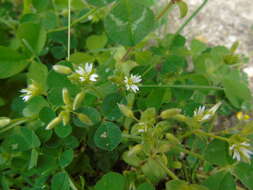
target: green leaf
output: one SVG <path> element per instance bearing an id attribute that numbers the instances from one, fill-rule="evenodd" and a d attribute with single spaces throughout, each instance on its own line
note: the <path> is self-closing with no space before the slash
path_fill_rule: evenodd
<path id="1" fill-rule="evenodd" d="M 54 128 L 55 129 L 55 133 L 56 133 L 58 137 L 63 138 L 67 137 L 68 136 L 72 133 L 72 127 L 69 125 L 64 126 L 61 122 L 59 125 Z"/>
<path id="2" fill-rule="evenodd" d="M 228 147 L 228 143 L 220 140 L 213 140 L 208 146 L 206 150 L 205 155 L 204 155 L 206 160 L 213 164 L 219 165 L 222 166 L 230 164 L 231 160 L 230 155 L 229 157 Z"/>
<path id="3" fill-rule="evenodd" d="M 180 12 L 180 17 L 183 18 L 187 15 L 188 11 L 188 7 L 187 3 L 186 3 L 183 1 L 178 1 L 175 3 L 179 6 Z"/>
<path id="4" fill-rule="evenodd" d="M 28 61 L 25 59 L 26 58 L 14 50 L 11 49 L 11 48 L 0 46 L 0 79 L 7 78 L 12 76 L 22 71 L 28 65 Z"/>
<path id="5" fill-rule="evenodd" d="M 56 173 L 58 174 L 54 175 L 51 181 L 51 190 L 68 190 L 70 189 L 69 178 L 67 174 L 63 172 L 59 173 Z"/>
<path id="6" fill-rule="evenodd" d="M 87 0 L 87 2 L 95 6 L 101 6 L 99 7 L 104 6 L 111 3 L 115 1 L 118 1 L 116 0 Z"/>
<path id="7" fill-rule="evenodd" d="M 225 92 L 226 96 L 232 104 L 234 106 L 241 109 L 245 102 L 246 103 L 252 103 L 252 96 L 249 88 L 248 88 L 247 84 L 243 83 L 242 81 L 230 78 L 229 79 L 225 78 L 224 78 L 222 82 L 225 89 Z"/>
<path id="8" fill-rule="evenodd" d="M 21 127 L 19 131 L 13 135 L 8 139 L 6 140 L 8 141 L 7 143 L 10 147 L 12 150 L 17 151 L 25 151 L 29 150 L 33 148 L 39 147 L 40 145 L 41 144 L 39 139 L 35 133 L 30 129 L 25 127 Z"/>
<path id="9" fill-rule="evenodd" d="M 29 79 L 30 79 L 38 83 L 43 89 L 44 90 L 46 90 L 46 85 L 48 73 L 48 70 L 46 66 L 41 63 L 34 62 L 30 65 L 29 70 L 28 75 L 27 75 Z"/>
<path id="10" fill-rule="evenodd" d="M 166 183 L 166 190 L 183 190 L 183 188 L 188 184 L 184 181 L 180 180 L 173 180 Z"/>
<path id="11" fill-rule="evenodd" d="M 39 114 L 39 112 L 43 109 L 41 108 L 47 107 L 49 106 L 47 101 L 42 97 L 41 96 L 37 96 L 33 98 L 27 103 L 27 105 L 23 110 L 23 115 L 27 117 L 33 116 Z"/>
<path id="12" fill-rule="evenodd" d="M 95 133 L 94 137 L 95 145 L 102 149 L 111 151 L 117 147 L 121 141 L 121 131 L 119 127 L 113 123 L 109 122 L 105 122 L 101 124 L 101 125 L 97 130 Z"/>
<path id="13" fill-rule="evenodd" d="M 146 105 L 148 108 L 153 107 L 157 109 L 157 111 L 160 107 L 162 103 L 164 95 L 165 95 L 166 89 L 162 88 L 155 88 L 157 89 L 153 89 L 148 96 L 146 100 Z"/>
<path id="14" fill-rule="evenodd" d="M 234 169 L 235 176 L 250 190 L 253 190 L 253 167 L 252 163 L 251 165 L 241 162 L 237 164 Z"/>
<path id="15" fill-rule="evenodd" d="M 170 182 L 166 183 L 166 190 L 210 190 L 208 189 L 204 186 L 199 185 L 195 184 L 188 184 L 187 182 L 180 180 L 171 180 L 173 181 L 168 181 Z"/>
<path id="16" fill-rule="evenodd" d="M 227 189 L 232 190 L 236 190 L 236 184 L 234 180 L 232 175 L 229 173 L 223 172 L 219 172 L 207 178 L 202 184 L 207 187 L 211 190 L 223 190 Z"/>
<path id="17" fill-rule="evenodd" d="M 72 149 L 67 149 L 69 150 L 64 151 L 61 156 L 59 160 L 59 162 L 60 166 L 64 168 L 68 166 L 72 161 L 74 156 L 74 153 Z"/>
<path id="18" fill-rule="evenodd" d="M 141 169 L 145 176 L 148 177 L 149 181 L 150 179 L 152 183 L 156 183 L 160 181 L 162 179 L 166 177 L 166 174 L 164 170 L 154 159 L 150 158 L 149 158 L 145 164 L 141 167 Z"/>
<path id="19" fill-rule="evenodd" d="M 155 190 L 155 189 L 151 184 L 147 183 L 145 183 L 141 184 L 140 186 L 138 186 L 137 190 Z"/>
<path id="20" fill-rule="evenodd" d="M 47 34 L 43 27 L 39 24 L 31 23 L 33 22 L 28 22 L 21 24 L 18 29 L 17 34 L 18 38 L 22 41 L 25 40 L 31 47 L 36 54 L 37 55 L 39 55 L 43 48 L 46 42 Z"/>
<path id="21" fill-rule="evenodd" d="M 113 93 L 106 96 L 103 102 L 102 107 L 102 111 L 106 117 L 107 119 L 111 120 L 115 120 L 119 119 L 122 115 L 122 114 L 118 106 L 118 104 L 124 104 L 126 102 L 125 98 L 121 95 L 117 93 Z"/>
<path id="22" fill-rule="evenodd" d="M 28 169 L 31 169 L 37 166 L 38 156 L 39 154 L 36 149 L 32 149 L 31 153 L 31 157 Z"/>
<path id="23" fill-rule="evenodd" d="M 126 46 L 134 46 L 142 40 L 153 30 L 155 23 L 155 18 L 153 12 L 148 8 L 140 4 L 138 0 L 121 0 L 116 6 L 108 15 L 105 19 L 104 24 L 105 24 L 105 28 L 110 39 L 119 44 Z"/>
<path id="24" fill-rule="evenodd" d="M 106 35 L 104 34 L 100 35 L 93 35 L 88 37 L 86 41 L 86 47 L 90 50 L 94 50 L 104 48 L 107 43 L 107 39 L 108 40 Z"/>
<path id="25" fill-rule="evenodd" d="M 91 121 L 93 125 L 94 125 L 98 124 L 101 120 L 101 116 L 100 114 L 95 108 L 86 106 L 81 108 L 75 111 L 78 113 L 81 113 L 86 115 Z M 87 127 L 90 125 L 83 123 L 85 122 L 80 121 L 78 118 L 74 118 L 74 121 L 75 125 L 79 126 L 80 127 Z"/>
<path id="26" fill-rule="evenodd" d="M 34 7 L 35 8 L 39 11 L 40 11 L 46 10 L 47 6 L 48 8 L 49 0 L 42 0 L 44 1 L 38 0 L 32 0 L 32 3 Z"/>
<path id="27" fill-rule="evenodd" d="M 126 185 L 126 181 L 125 177 L 119 174 L 114 172 L 110 172 L 105 175 L 99 180 L 95 186 L 94 190 L 124 190 Z"/>

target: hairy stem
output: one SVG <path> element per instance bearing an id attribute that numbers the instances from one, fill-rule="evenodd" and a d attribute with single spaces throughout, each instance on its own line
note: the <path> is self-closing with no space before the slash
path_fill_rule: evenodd
<path id="1" fill-rule="evenodd" d="M 68 0 L 68 49 L 67 47 L 68 54 L 67 52 L 68 56 L 67 59 L 69 62 L 70 56 L 70 52 L 71 38 L 71 0 Z"/>
<path id="2" fill-rule="evenodd" d="M 192 14 L 181 26 L 177 31 L 176 34 L 180 34 L 183 30 L 192 20 L 197 14 L 201 11 L 208 1 L 209 0 L 204 0 L 204 1 Z"/>

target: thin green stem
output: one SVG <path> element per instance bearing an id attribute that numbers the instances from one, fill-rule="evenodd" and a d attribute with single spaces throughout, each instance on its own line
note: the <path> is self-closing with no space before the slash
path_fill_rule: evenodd
<path id="1" fill-rule="evenodd" d="M 170 9 L 173 5 L 174 4 L 173 1 L 170 1 L 158 15 L 157 14 L 156 20 L 158 20 L 164 16 L 169 9 L 170 11 Z"/>
<path id="2" fill-rule="evenodd" d="M 144 88 L 177 88 L 192 89 L 205 89 L 209 90 L 207 89 L 212 90 L 222 90 L 223 92 L 224 88 L 214 86 L 210 86 L 194 85 L 142 85 L 139 87 Z"/>
<path id="3" fill-rule="evenodd" d="M 182 25 L 178 30 L 176 33 L 176 34 L 180 34 L 183 30 L 192 20 L 197 14 L 201 11 L 208 1 L 209 0 L 204 0 L 204 1 L 193 13 Z"/>
<path id="4" fill-rule="evenodd" d="M 12 128 L 27 122 L 36 119 L 36 117 L 23 117 L 25 118 L 21 118 L 13 120 L 12 119 L 12 123 L 6 127 L 1 130 L 0 129 L 0 134 L 9 130 L 12 129 Z"/>
<path id="5" fill-rule="evenodd" d="M 165 170 L 168 175 L 169 176 L 174 180 L 178 180 L 179 178 L 167 167 L 164 163 L 157 159 L 154 159 L 154 161 L 155 161 Z"/>
<path id="6" fill-rule="evenodd" d="M 90 10 L 87 14 L 84 15 L 79 18 L 78 18 L 71 23 L 71 27 L 72 27 L 77 24 L 88 18 L 89 16 L 93 14 L 100 9 L 94 9 Z M 49 30 L 48 33 L 59 32 L 59 31 L 63 31 L 68 29 L 68 26 L 64 26 L 62 27 L 61 27 Z"/>
<path id="7" fill-rule="evenodd" d="M 39 63 L 42 63 L 38 55 L 37 54 L 30 45 L 29 42 L 28 42 L 24 39 L 22 39 L 22 41 L 25 46 L 32 54 Z"/>
<path id="8" fill-rule="evenodd" d="M 196 130 L 195 133 L 196 134 L 197 134 L 201 135 L 206 136 L 217 139 L 224 141 L 229 142 L 229 139 L 221 136 L 217 136 L 211 133 L 208 133 L 204 131 L 200 130 Z"/>
<path id="9" fill-rule="evenodd" d="M 201 160 L 205 160 L 203 156 L 199 154 L 193 152 L 184 148 L 183 148 L 176 146 L 174 148 L 180 151 L 192 156 L 197 158 Z"/>
<path id="10" fill-rule="evenodd" d="M 67 55 L 68 53 L 67 57 L 68 62 L 70 58 L 70 52 L 71 38 L 71 0 L 68 0 L 68 46 L 67 51 L 68 52 Z"/>

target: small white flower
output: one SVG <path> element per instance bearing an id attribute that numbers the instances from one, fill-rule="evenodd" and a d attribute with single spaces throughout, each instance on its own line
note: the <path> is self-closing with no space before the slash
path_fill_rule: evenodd
<path id="1" fill-rule="evenodd" d="M 233 144 L 229 149 L 232 154 L 233 158 L 234 159 L 238 161 L 245 160 L 247 162 L 249 162 L 251 157 L 252 154 L 253 156 L 253 152 L 250 149 L 251 147 L 249 143 L 245 142 L 238 144 Z"/>
<path id="2" fill-rule="evenodd" d="M 21 98 L 22 96 L 23 101 L 27 102 L 28 101 L 34 96 L 38 95 L 39 93 L 40 95 L 40 89 L 34 81 L 32 81 L 32 83 L 28 85 L 28 87 L 19 91 L 24 94 L 20 95 Z"/>
<path id="3" fill-rule="evenodd" d="M 98 77 L 99 76 L 95 73 L 93 73 L 93 65 L 89 63 L 87 63 L 83 66 L 78 66 L 76 70 L 75 71 L 79 76 L 79 80 L 82 82 L 90 82 L 88 81 L 96 82 Z"/>
<path id="4" fill-rule="evenodd" d="M 19 91 L 24 94 L 22 95 L 21 96 L 24 102 L 25 101 L 26 102 L 31 99 L 32 95 L 32 91 L 28 89 L 23 89 Z"/>
<path id="5" fill-rule="evenodd" d="M 137 86 L 139 82 L 140 83 L 142 81 L 141 76 L 137 75 L 132 75 L 132 73 L 130 77 L 125 77 L 124 82 L 127 90 L 130 90 L 134 92 L 135 94 L 138 90 L 139 92 L 139 87 Z"/>
<path id="6" fill-rule="evenodd" d="M 221 104 L 221 102 L 218 103 L 213 106 L 213 107 L 208 110 L 207 111 L 205 106 L 201 106 L 196 110 L 194 112 L 194 116 L 197 120 L 201 122 L 206 121 L 212 118 L 213 117 L 220 106 Z"/>

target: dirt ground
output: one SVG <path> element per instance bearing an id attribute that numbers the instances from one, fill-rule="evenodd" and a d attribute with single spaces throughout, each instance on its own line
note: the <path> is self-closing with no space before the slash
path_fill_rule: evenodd
<path id="1" fill-rule="evenodd" d="M 253 0 L 209 0 L 198 16 L 193 19 L 191 23 L 187 26 L 183 32 L 183 34 L 187 36 L 191 39 L 197 37 L 201 38 L 205 40 L 210 44 L 217 45 L 224 45 L 229 47 L 236 41 L 240 41 L 240 46 L 238 52 L 250 57 L 250 63 L 244 69 L 248 74 L 251 78 L 253 88 Z M 171 16 L 170 21 L 171 26 L 169 30 L 174 31 L 179 27 L 183 20 L 179 20 L 174 18 L 178 17 L 178 11 L 173 11 L 176 13 Z M 190 12 L 188 15 L 200 5 L 204 0 L 185 0 L 189 6 Z"/>

